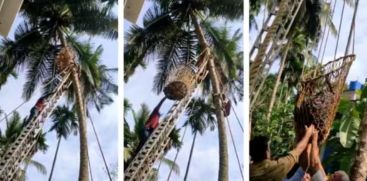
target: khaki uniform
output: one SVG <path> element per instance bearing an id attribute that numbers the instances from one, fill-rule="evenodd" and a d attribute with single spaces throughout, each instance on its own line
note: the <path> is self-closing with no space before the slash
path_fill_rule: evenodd
<path id="1" fill-rule="evenodd" d="M 282 157 L 277 160 L 273 160 L 267 159 L 261 162 L 252 164 L 250 166 L 250 181 L 280 181 L 285 178 L 288 173 L 297 162 L 298 164 L 299 156 L 300 155 L 297 155 L 295 150 L 293 150 L 286 156 Z"/>

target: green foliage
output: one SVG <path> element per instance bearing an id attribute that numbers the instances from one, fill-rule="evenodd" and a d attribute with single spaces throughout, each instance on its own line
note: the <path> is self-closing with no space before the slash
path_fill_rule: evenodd
<path id="1" fill-rule="evenodd" d="M 188 117 L 187 121 L 184 124 L 184 126 L 190 126 L 193 132 L 194 133 L 199 132 L 197 133 L 203 134 L 206 129 L 209 128 L 214 131 L 216 124 L 215 113 L 215 109 L 212 104 L 212 103 L 202 98 L 194 98 L 189 104 L 186 110 L 186 114 Z"/>
<path id="2" fill-rule="evenodd" d="M 18 72 L 21 70 L 26 73 L 26 82 L 23 88 L 23 95 L 24 99 L 29 100 L 37 87 L 45 81 L 54 78 L 55 74 L 55 58 L 60 49 L 60 34 L 66 36 L 75 33 L 79 35 L 104 35 L 111 38 L 110 35 L 116 34 L 117 30 L 117 17 L 112 14 L 105 4 L 95 0 L 79 1 L 63 1 L 25 0 L 21 8 L 22 20 L 16 29 L 14 36 L 14 40 L 8 39 L 3 39 L 0 44 L 0 63 L 1 81 L 4 82 L 13 71 Z"/>
<path id="3" fill-rule="evenodd" d="M 293 147 L 295 137 L 293 115 L 294 105 L 290 103 L 281 103 L 279 106 L 275 107 L 272 114 L 270 124 L 266 120 L 266 112 L 257 113 L 261 115 L 256 121 L 256 125 L 252 129 L 252 136 L 256 136 L 260 135 L 269 136 L 271 144 L 270 145 L 273 157 L 283 156 L 290 151 Z"/>
<path id="4" fill-rule="evenodd" d="M 364 112 L 359 112 L 361 111 L 357 109 L 358 106 L 354 104 L 360 104 L 360 100 L 358 103 L 354 103 L 349 101 L 343 100 L 341 100 L 338 112 L 342 115 L 340 119 L 334 120 L 336 121 L 340 121 L 339 134 L 339 139 L 342 146 L 346 148 L 351 148 L 358 140 L 358 132 L 362 114 Z"/>
<path id="5" fill-rule="evenodd" d="M 76 113 L 67 106 L 63 105 L 64 106 L 57 106 L 53 112 L 52 113 L 50 117 L 52 120 L 53 124 L 50 129 L 49 131 L 55 131 L 57 135 L 58 138 L 62 138 L 66 139 L 73 131 L 75 135 L 76 134 L 78 129 L 78 125 Z"/>
<path id="6" fill-rule="evenodd" d="M 324 164 L 331 172 L 340 169 L 349 172 L 353 162 L 358 144 L 359 137 L 358 132 L 360 123 L 363 118 L 363 112 L 366 105 L 367 99 L 367 89 L 366 84 L 363 89 L 357 93 L 361 96 L 359 100 L 355 101 L 351 101 L 343 99 L 341 99 L 338 109 L 337 117 L 334 121 L 329 137 L 326 144 L 326 148 L 329 152 L 330 155 L 327 156 L 324 161 Z"/>
<path id="7" fill-rule="evenodd" d="M 134 74 L 136 68 L 140 67 L 145 68 L 148 63 L 148 57 L 155 57 L 158 71 L 154 78 L 154 86 L 153 90 L 159 94 L 162 90 L 170 73 L 178 64 L 184 64 L 189 66 L 193 66 L 197 63 L 199 54 L 202 52 L 202 48 L 199 44 L 199 39 L 192 20 L 193 16 L 205 26 L 201 28 L 207 36 L 209 45 L 213 48 L 216 55 L 216 61 L 220 60 L 219 65 L 227 64 L 223 71 L 228 81 L 234 84 L 237 83 L 235 87 L 239 87 L 243 86 L 237 77 L 241 77 L 242 65 L 239 60 L 243 60 L 241 53 L 236 45 L 241 35 L 238 31 L 233 37 L 227 36 L 228 29 L 220 29 L 216 28 L 212 25 L 211 20 L 218 21 L 218 18 L 224 18 L 224 20 L 230 20 L 242 18 L 243 14 L 242 9 L 243 1 L 239 0 L 220 1 L 216 0 L 195 1 L 187 0 L 180 1 L 164 0 L 155 0 L 154 6 L 149 9 L 145 15 L 143 21 L 144 27 L 132 26 L 126 34 L 126 40 L 124 51 L 124 80 L 128 81 L 129 77 Z M 236 91 L 237 94 L 243 91 Z M 207 88 L 211 86 L 204 86 Z"/>

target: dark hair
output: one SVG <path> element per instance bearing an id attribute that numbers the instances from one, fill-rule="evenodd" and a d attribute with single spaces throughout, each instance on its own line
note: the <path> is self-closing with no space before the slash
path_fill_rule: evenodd
<path id="1" fill-rule="evenodd" d="M 268 148 L 268 143 L 269 139 L 267 137 L 263 136 L 255 136 L 250 142 L 250 154 L 252 161 L 257 162 L 258 162 L 262 161 L 266 159 L 266 152 Z"/>

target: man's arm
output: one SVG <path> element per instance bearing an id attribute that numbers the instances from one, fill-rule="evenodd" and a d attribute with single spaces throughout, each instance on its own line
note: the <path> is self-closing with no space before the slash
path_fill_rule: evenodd
<path id="1" fill-rule="evenodd" d="M 325 180 L 326 175 L 321 162 L 319 155 L 318 138 L 318 131 L 314 131 L 312 141 L 311 163 L 311 167 L 314 172 L 315 173 L 311 173 L 314 174 L 318 172 L 319 172 L 320 176 L 318 177 L 323 177 Z"/>
<path id="2" fill-rule="evenodd" d="M 295 148 L 290 152 L 288 156 L 282 157 L 279 159 L 278 159 L 276 164 L 277 166 L 277 171 L 281 178 L 285 178 L 287 173 L 289 172 L 296 163 L 298 163 L 300 154 L 304 151 L 307 146 L 308 143 L 314 129 L 314 127 L 312 124 L 310 127 L 306 127 L 305 135 L 303 137 L 297 144 Z"/>
<path id="3" fill-rule="evenodd" d="M 311 137 L 314 130 L 314 126 L 312 123 L 312 125 L 308 127 L 306 125 L 306 129 L 305 134 L 301 140 L 301 141 L 298 142 L 294 150 L 296 152 L 294 153 L 298 155 L 298 156 L 304 151 L 307 146 L 309 142 L 310 137 Z"/>

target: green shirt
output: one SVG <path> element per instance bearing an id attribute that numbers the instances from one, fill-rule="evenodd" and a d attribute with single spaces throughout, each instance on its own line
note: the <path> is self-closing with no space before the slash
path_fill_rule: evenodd
<path id="1" fill-rule="evenodd" d="M 299 156 L 300 155 L 297 155 L 295 150 L 293 150 L 286 156 L 282 157 L 277 160 L 273 160 L 267 159 L 258 163 L 254 163 L 250 165 L 250 181 L 280 181 L 284 178 L 285 178 L 288 173 L 297 162 L 298 164 Z"/>

